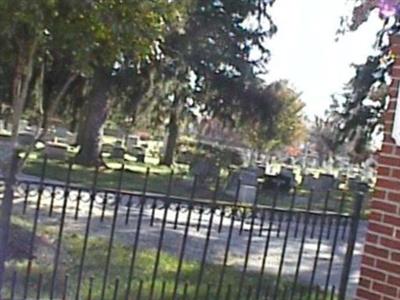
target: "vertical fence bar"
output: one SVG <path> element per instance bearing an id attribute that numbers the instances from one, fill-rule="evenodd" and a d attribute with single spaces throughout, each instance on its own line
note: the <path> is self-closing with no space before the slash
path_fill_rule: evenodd
<path id="1" fill-rule="evenodd" d="M 26 274 L 24 289 L 23 298 L 27 298 L 29 286 L 30 277 L 31 273 L 33 256 L 34 246 L 36 238 L 37 227 L 38 225 L 38 221 L 40 209 L 43 194 L 44 186 L 44 181 L 47 164 L 47 157 L 45 157 L 43 163 L 41 173 L 39 186 L 38 191 L 38 197 L 35 210 L 34 221 L 32 230 L 32 234 L 29 243 L 29 256 Z"/>
<path id="2" fill-rule="evenodd" d="M 76 220 L 78 219 L 80 206 L 81 196 L 82 190 L 80 189 L 79 188 L 77 197 L 76 202 L 75 212 L 74 219 Z"/>
<path id="3" fill-rule="evenodd" d="M 312 239 L 314 239 L 314 236 L 316 227 L 318 220 L 318 214 L 315 214 L 311 216 L 312 218 L 311 230 L 310 237 Z"/>
<path id="4" fill-rule="evenodd" d="M 342 230 L 341 238 L 344 242 L 345 241 L 347 228 L 348 224 L 348 220 L 349 222 L 348 218 L 345 218 L 343 221 L 344 225 L 343 223 Z"/>
<path id="5" fill-rule="evenodd" d="M 60 252 L 63 235 L 64 226 L 65 222 L 65 218 L 67 205 L 70 191 L 69 188 L 73 164 L 74 163 L 70 162 L 68 168 L 65 188 L 64 191 L 64 196 L 60 223 L 57 241 L 55 257 L 54 258 L 54 266 L 52 274 L 50 289 L 50 300 L 52 300 L 54 296 L 54 292 L 57 273 L 58 269 Z"/>
<path id="6" fill-rule="evenodd" d="M 235 197 L 234 204 L 232 208 L 231 216 L 231 220 L 228 235 L 227 240 L 224 257 L 222 268 L 219 279 L 217 289 L 216 295 L 216 299 L 220 298 L 221 291 L 227 265 L 229 252 L 230 248 L 233 230 L 235 221 L 235 217 L 237 210 L 237 206 L 241 184 L 240 180 L 238 180 L 238 184 Z"/>
<path id="7" fill-rule="evenodd" d="M 161 253 L 161 249 L 163 244 L 164 237 L 167 218 L 169 208 L 170 204 L 170 197 L 173 175 L 173 171 L 172 169 L 169 178 L 168 185 L 165 197 L 164 204 L 164 212 L 160 231 L 160 235 L 158 243 L 156 256 L 154 266 L 151 282 L 149 297 L 150 300 L 152 300 L 158 271 L 160 257 Z"/>
<path id="8" fill-rule="evenodd" d="M 336 291 L 336 287 L 334 286 L 333 286 L 330 293 L 330 300 L 335 300 Z"/>
<path id="9" fill-rule="evenodd" d="M 185 282 L 184 287 L 183 293 L 182 300 L 186 300 L 187 299 L 188 289 L 188 282 Z"/>
<path id="10" fill-rule="evenodd" d="M 259 299 L 261 291 L 262 283 L 264 276 L 266 265 L 269 247 L 271 237 L 272 233 L 272 229 L 274 221 L 276 208 L 277 200 L 279 192 L 278 188 L 275 192 L 272 203 L 272 206 L 270 210 L 269 219 L 268 231 L 264 248 L 263 255 L 260 272 L 259 273 L 257 281 L 256 294 L 256 299 Z"/>
<path id="11" fill-rule="evenodd" d="M 92 275 L 89 279 L 89 287 L 87 299 L 90 300 L 92 299 L 93 287 L 94 278 Z"/>
<path id="12" fill-rule="evenodd" d="M 166 286 L 166 282 L 167 281 L 163 280 L 161 290 L 160 300 L 164 300 L 165 298 Z"/>
<path id="13" fill-rule="evenodd" d="M 203 212 L 204 214 L 204 208 L 202 204 L 199 210 L 199 216 L 196 228 L 196 231 L 200 231 L 201 227 Z"/>
<path id="14" fill-rule="evenodd" d="M 232 287 L 230 283 L 227 285 L 227 287 L 225 299 L 226 300 L 231 300 L 231 297 Z M 220 297 L 216 298 L 219 299 L 219 298 Z"/>
<path id="15" fill-rule="evenodd" d="M 178 226 L 179 214 L 181 209 L 181 205 L 179 202 L 175 209 L 175 215 L 173 229 L 176 230 Z"/>
<path id="16" fill-rule="evenodd" d="M 351 269 L 353 254 L 357 236 L 357 232 L 361 214 L 362 204 L 364 199 L 364 195 L 362 193 L 358 193 L 355 200 L 352 214 L 351 218 L 351 222 L 349 235 L 347 243 L 347 249 L 344 261 L 341 277 L 338 296 L 338 300 L 345 300 L 347 287 Z"/>
<path id="17" fill-rule="evenodd" d="M 82 251 L 80 261 L 78 272 L 77 282 L 76 295 L 75 299 L 80 300 L 80 290 L 82 282 L 83 273 L 83 269 L 85 261 L 87 246 L 88 242 L 92 216 L 94 203 L 95 201 L 98 176 L 99 170 L 99 166 L 96 166 L 94 173 L 94 175 L 91 192 L 90 199 L 89 209 L 88 214 L 87 221 L 85 229 L 85 234 L 84 238 Z"/>
<path id="18" fill-rule="evenodd" d="M 141 298 L 143 287 L 143 281 L 144 280 L 140 279 L 138 288 L 137 292 L 137 296 L 136 299 L 138 300 L 142 299 Z"/>
<path id="19" fill-rule="evenodd" d="M 259 234 L 258 234 L 261 238 L 263 230 L 263 229 L 265 218 L 265 210 L 263 209 L 261 214 L 261 218 L 259 230 Z"/>
<path id="20" fill-rule="evenodd" d="M 328 225 L 325 236 L 327 240 L 328 239 L 329 241 L 330 237 L 331 231 L 333 223 L 333 217 L 329 214 L 327 216 Z M 327 212 L 329 213 L 329 211 Z"/>
<path id="21" fill-rule="evenodd" d="M 296 223 L 294 235 L 294 238 L 297 238 L 298 236 L 299 229 L 299 225 L 301 220 L 301 214 L 299 211 L 296 215 Z"/>
<path id="22" fill-rule="evenodd" d="M 287 298 L 288 289 L 284 288 L 286 289 L 283 289 L 282 295 L 281 299 L 284 300 L 288 299 Z"/>
<path id="23" fill-rule="evenodd" d="M 150 220 L 150 226 L 153 227 L 154 225 L 155 216 L 155 212 L 157 208 L 157 200 L 155 199 L 154 198 L 153 203 L 151 207 L 152 210 Z"/>
<path id="24" fill-rule="evenodd" d="M 223 206 L 221 207 L 220 218 L 218 228 L 218 233 L 221 233 L 223 225 L 223 223 L 225 215 L 225 206 Z"/>
<path id="25" fill-rule="evenodd" d="M 109 196 L 108 192 L 105 192 L 104 195 L 102 205 L 101 215 L 100 218 L 100 222 L 103 222 L 104 221 L 105 213 L 106 208 L 108 200 L 108 194 Z"/>
<path id="26" fill-rule="evenodd" d="M 251 298 L 252 293 L 253 291 L 253 287 L 250 285 L 249 285 L 247 290 L 246 299 L 246 300 L 250 300 Z"/>
<path id="27" fill-rule="evenodd" d="M 125 295 L 125 300 L 129 300 L 131 291 L 132 281 L 134 275 L 134 271 L 139 240 L 142 222 L 144 209 L 146 201 L 146 195 L 149 176 L 150 170 L 151 169 L 147 168 L 144 183 L 142 192 L 142 196 L 140 200 L 140 205 L 139 212 L 136 229 L 133 246 L 132 249 L 131 260 L 129 269 L 127 285 Z M 143 283 L 142 279 L 139 284 L 139 287 L 137 299 L 140 299 L 139 290 L 141 294 L 141 290 Z"/>
<path id="28" fill-rule="evenodd" d="M 42 285 L 43 279 L 43 275 L 41 272 L 38 277 L 37 289 L 36 294 L 36 299 L 39 300 L 40 300 L 41 296 Z"/>
<path id="29" fill-rule="evenodd" d="M 242 207 L 242 211 L 240 214 L 240 210 L 239 212 L 239 216 L 241 214 L 241 219 L 239 231 L 239 237 L 242 234 L 244 226 L 244 223 L 247 216 L 247 209 L 246 207 Z"/>
<path id="30" fill-rule="evenodd" d="M 275 285 L 273 295 L 274 299 L 277 299 L 283 268 L 286 252 L 288 240 L 290 232 L 290 228 L 292 220 L 294 207 L 297 194 L 295 189 L 293 193 L 290 205 L 288 219 L 284 240 L 282 248 L 282 250 L 279 267 Z"/>
<path id="31" fill-rule="evenodd" d="M 54 203 L 56 195 L 56 186 L 53 186 L 52 189 L 51 194 L 51 198 L 49 212 L 48 216 L 51 217 L 52 217 L 54 207 Z"/>
<path id="32" fill-rule="evenodd" d="M 318 261 L 320 253 L 323 236 L 323 232 L 325 227 L 326 212 L 327 212 L 329 197 L 330 199 L 330 192 L 328 191 L 325 198 L 323 210 L 321 217 L 321 221 L 319 234 L 318 238 L 317 247 L 314 259 L 313 267 L 309 284 L 308 291 L 308 299 L 311 300 L 311 296 L 314 283 L 317 270 Z"/>
<path id="33" fill-rule="evenodd" d="M 211 293 L 211 289 L 212 287 L 210 283 L 207 283 L 206 290 L 206 294 L 204 299 L 207 300 L 211 299 L 210 298 Z"/>
<path id="34" fill-rule="evenodd" d="M 207 230 L 205 242 L 203 250 L 202 256 L 199 273 L 195 289 L 194 300 L 198 299 L 201 283 L 203 278 L 206 261 L 211 234 L 214 218 L 214 213 L 215 215 L 217 197 L 219 189 L 220 179 L 218 175 L 216 182 L 212 200 L 210 216 L 208 225 Z"/>
<path id="35" fill-rule="evenodd" d="M 10 299 L 13 300 L 15 299 L 15 291 L 17 279 L 17 273 L 18 272 L 14 271 L 12 276 L 12 280 L 11 291 Z M 1 299 L 1 294 L 0 297 Z"/>
<path id="36" fill-rule="evenodd" d="M 118 295 L 119 285 L 120 279 L 117 277 L 115 280 L 114 289 L 113 298 L 111 299 L 116 300 L 118 299 Z"/>
<path id="37" fill-rule="evenodd" d="M 304 222 L 303 227 L 302 236 L 299 253 L 293 282 L 292 287 L 290 299 L 292 300 L 295 298 L 293 298 L 296 292 L 298 278 L 301 266 L 302 259 L 307 232 L 309 221 L 310 215 L 310 211 L 313 197 L 313 193 L 312 190 L 309 196 L 306 210 L 304 218 Z"/>
<path id="38" fill-rule="evenodd" d="M 266 285 L 266 287 L 264 295 L 264 299 L 266 300 L 270 299 L 271 286 L 270 282 L 267 282 Z M 258 297 L 254 298 L 257 300 L 259 299 L 259 295 L 256 296 Z"/>
<path id="39" fill-rule="evenodd" d="M 125 225 L 128 225 L 129 221 L 131 208 L 132 204 L 132 195 L 130 195 L 129 198 L 127 206 L 128 206 L 127 209 L 126 215 L 125 218 Z"/>
<path id="40" fill-rule="evenodd" d="M 29 194 L 30 188 L 30 183 L 27 183 L 26 185 L 24 199 L 23 205 L 22 214 L 25 214 L 26 212 L 27 207 L 28 203 Z"/>
<path id="41" fill-rule="evenodd" d="M 276 235 L 277 238 L 280 238 L 281 228 L 282 230 L 282 224 L 284 216 L 284 212 L 283 211 L 279 211 L 278 214 L 279 216 L 278 221 L 278 225 Z"/>
<path id="42" fill-rule="evenodd" d="M 314 299 L 317 300 L 319 300 L 321 289 L 320 291 L 320 286 L 318 285 L 316 289 L 316 294 Z M 310 298 L 311 300 L 311 295 Z"/>
<path id="43" fill-rule="evenodd" d="M 187 240 L 190 226 L 190 222 L 193 209 L 193 202 L 196 190 L 197 184 L 197 176 L 196 176 L 193 183 L 189 206 L 188 209 L 188 213 L 184 231 L 184 235 L 183 235 L 181 248 L 180 252 L 178 265 L 175 277 L 175 281 L 173 290 L 172 299 L 176 299 L 179 282 L 180 277 L 182 268 L 186 245 Z"/>
<path id="44" fill-rule="evenodd" d="M 301 286 L 300 285 L 299 292 L 299 298 L 297 299 L 303 300 L 303 298 L 305 294 L 305 287 Z"/>
<path id="45" fill-rule="evenodd" d="M 69 275 L 67 274 L 66 274 L 64 279 L 64 283 L 63 287 L 62 298 L 60 299 L 64 300 L 67 300 L 68 288 L 69 279 Z"/>
<path id="46" fill-rule="evenodd" d="M 338 212 L 337 212 L 335 228 L 332 245 L 328 267 L 327 274 L 325 282 L 324 291 L 324 298 L 326 298 L 328 293 L 329 286 L 330 280 L 333 264 L 335 254 L 338 240 L 339 239 L 339 235 L 341 220 L 342 215 L 343 211 L 345 198 L 345 194 L 343 193 L 340 201 L 339 208 Z"/>
<path id="47" fill-rule="evenodd" d="M 244 283 L 245 277 L 247 271 L 250 254 L 252 240 L 254 227 L 258 198 L 259 194 L 260 186 L 257 186 L 255 199 L 253 205 L 251 209 L 251 222 L 249 232 L 249 234 L 246 247 L 246 252 L 244 260 L 243 268 L 240 276 L 239 283 L 238 291 L 236 299 L 238 300 L 241 299 L 241 295 Z"/>
<path id="48" fill-rule="evenodd" d="M 105 295 L 107 286 L 107 285 L 109 269 L 110 265 L 114 239 L 117 219 L 118 217 L 118 212 L 120 203 L 123 178 L 125 169 L 125 165 L 123 162 L 120 172 L 118 180 L 118 184 L 117 191 L 115 197 L 116 200 L 114 204 L 114 210 L 110 235 L 107 252 L 106 263 L 103 277 L 103 281 L 100 300 L 104 300 Z"/>

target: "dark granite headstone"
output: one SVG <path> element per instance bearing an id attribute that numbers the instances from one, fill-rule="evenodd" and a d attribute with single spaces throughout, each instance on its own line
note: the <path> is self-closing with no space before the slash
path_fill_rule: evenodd
<path id="1" fill-rule="evenodd" d="M 45 153 L 47 157 L 47 158 L 51 159 L 60 160 L 65 160 L 67 157 L 67 146 L 62 144 L 47 143 L 45 147 Z"/>

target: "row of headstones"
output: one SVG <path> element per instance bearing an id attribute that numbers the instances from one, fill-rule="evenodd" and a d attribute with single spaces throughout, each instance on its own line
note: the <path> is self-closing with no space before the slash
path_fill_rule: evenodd
<path id="1" fill-rule="evenodd" d="M 64 144 L 73 145 L 76 141 L 76 134 L 71 132 L 67 129 L 63 127 L 55 126 L 51 126 L 47 131 L 44 137 L 44 142 L 52 142 Z M 33 142 L 37 133 L 40 133 L 40 129 L 35 125 L 30 125 L 27 120 L 21 120 L 19 126 L 19 142 L 22 146 L 29 145 Z M 0 120 L 0 132 L 5 134 L 3 137 L 4 139 L 11 130 L 10 125 L 6 124 L 4 120 Z"/>
<path id="2" fill-rule="evenodd" d="M 127 153 L 137 158 L 138 163 L 139 162 L 144 162 L 145 156 L 145 149 L 141 147 L 135 145 L 138 145 L 136 144 L 129 144 L 128 142 L 127 148 L 123 146 L 121 141 L 118 141 L 113 144 L 103 144 L 101 148 L 101 150 L 102 154 L 111 157 L 109 158 L 119 159 L 123 159 Z"/>
<path id="3" fill-rule="evenodd" d="M 44 152 L 48 158 L 52 159 L 65 160 L 67 157 L 68 147 L 76 143 L 76 134 L 72 133 L 67 129 L 62 127 L 51 126 L 47 131 L 42 141 L 45 143 Z M 40 130 L 36 125 L 30 125 L 27 120 L 21 120 L 19 126 L 18 143 L 20 147 L 28 147 L 32 145 L 35 141 L 37 136 L 40 132 L 41 128 Z M 10 124 L 7 124 L 4 120 L 0 120 L 0 143 L 7 143 L 10 139 L 10 134 L 11 128 Z"/>
<path id="4" fill-rule="evenodd" d="M 304 175 L 302 182 L 302 186 L 306 189 L 311 189 L 319 191 L 334 190 L 339 189 L 341 184 L 345 184 L 350 191 L 354 191 L 367 192 L 369 189 L 369 183 L 363 181 L 359 178 L 355 177 L 351 177 L 340 179 L 330 174 L 320 174 L 318 178 L 317 178 L 312 175 Z"/>
<path id="5" fill-rule="evenodd" d="M 62 160 L 67 159 L 68 147 L 76 144 L 76 134 L 61 126 L 51 126 L 47 131 L 42 141 L 45 143 L 44 151 L 50 159 L 55 159 Z M 139 137 L 131 135 L 126 139 L 126 147 L 123 147 L 120 141 L 123 137 L 122 130 L 105 128 L 101 133 L 101 135 L 106 135 L 117 138 L 117 142 L 103 145 L 101 151 L 112 158 L 123 158 L 127 153 L 136 157 L 139 162 L 144 162 L 145 150 L 138 146 Z M 36 136 L 40 131 L 41 129 L 34 125 L 30 125 L 27 120 L 21 120 L 19 126 L 18 144 L 22 147 L 26 147 L 31 145 L 35 142 Z M 6 142 L 10 140 L 11 124 L 0 119 L 0 142 Z"/>
<path id="6" fill-rule="evenodd" d="M 288 190 L 296 185 L 295 176 L 292 170 L 284 168 L 281 173 L 275 176 L 266 176 L 260 168 L 244 168 L 230 174 L 225 190 L 226 194 L 234 197 L 238 192 L 238 197 L 241 202 L 247 202 L 252 203 L 255 201 L 258 182 L 258 178 L 263 177 L 265 179 L 263 188 L 272 187 L 265 182 L 268 180 L 275 180 L 275 186 Z M 332 174 L 320 174 L 318 178 L 317 178 L 312 175 L 304 175 L 301 185 L 305 190 L 312 190 L 316 193 L 325 193 L 330 190 L 338 190 L 341 181 Z M 356 178 L 347 178 L 347 186 L 350 191 L 368 192 L 369 188 L 368 183 L 363 182 Z"/>

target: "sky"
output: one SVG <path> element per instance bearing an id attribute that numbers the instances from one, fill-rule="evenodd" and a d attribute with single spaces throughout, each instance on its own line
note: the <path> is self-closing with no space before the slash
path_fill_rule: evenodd
<path id="1" fill-rule="evenodd" d="M 350 68 L 352 63 L 362 63 L 373 50 L 372 46 L 375 40 L 375 36 L 381 25 L 379 18 L 375 15 L 354 33 L 347 33 L 335 42 L 336 32 L 339 27 L 340 17 L 348 12 L 346 5 L 347 0 L 277 0 L 272 8 L 271 13 L 274 21 L 278 27 L 278 32 L 266 44 L 271 51 L 271 59 L 268 66 L 269 72 L 266 78 L 268 82 L 281 79 L 288 79 L 298 92 L 302 92 L 302 100 L 306 103 L 305 114 L 312 119 L 314 115 L 322 116 L 331 103 L 331 95 L 341 91 L 345 83 L 349 81 L 354 74 L 354 69 Z"/>

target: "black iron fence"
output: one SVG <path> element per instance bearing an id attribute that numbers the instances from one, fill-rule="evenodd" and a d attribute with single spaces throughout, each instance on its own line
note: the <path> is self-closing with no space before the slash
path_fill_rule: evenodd
<path id="1" fill-rule="evenodd" d="M 164 195 L 147 192 L 149 169 L 147 171 L 142 190 L 137 192 L 122 191 L 124 167 L 120 170 L 116 189 L 98 189 L 98 169 L 94 170 L 92 187 L 87 187 L 71 184 L 72 163 L 67 170 L 65 182 L 56 182 L 45 179 L 45 167 L 40 179 L 20 179 L 15 194 L 5 280 L 0 299 L 242 299 L 345 299 L 350 275 L 358 268 L 352 261 L 358 230 L 363 196 L 350 197 L 333 192 L 301 194 L 293 190 L 289 195 L 290 199 L 288 207 L 281 207 L 279 190 L 271 192 L 272 205 L 259 205 L 257 200 L 252 204 L 243 204 L 238 201 L 239 187 L 234 201 L 220 201 L 216 198 L 221 187 L 218 179 L 215 183 L 214 195 L 210 200 L 198 199 L 196 195 L 201 188 L 194 177 L 190 197 L 173 197 L 172 172 Z M 354 211 L 345 211 L 350 201 Z"/>

